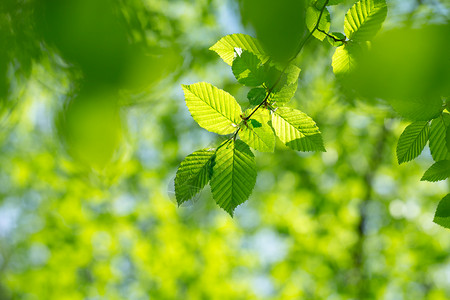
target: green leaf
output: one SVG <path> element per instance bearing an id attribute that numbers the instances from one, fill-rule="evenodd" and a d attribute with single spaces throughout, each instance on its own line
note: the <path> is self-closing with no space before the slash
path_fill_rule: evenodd
<path id="1" fill-rule="evenodd" d="M 428 140 L 429 132 L 429 126 L 428 122 L 424 121 L 417 121 L 407 126 L 401 135 L 398 142 L 396 151 L 399 164 L 412 160 L 420 155 L 426 144 Z"/>
<path id="2" fill-rule="evenodd" d="M 270 120 L 270 115 L 268 109 L 259 109 L 252 115 L 251 119 L 247 120 L 241 127 L 239 134 L 240 138 L 251 147 L 259 151 L 264 152 L 273 152 L 275 145 L 275 137 L 272 128 L 267 124 Z M 247 115 L 252 111 L 250 110 L 246 115 Z"/>
<path id="3" fill-rule="evenodd" d="M 240 140 L 228 140 L 218 147 L 213 167 L 213 173 L 210 184 L 213 197 L 218 205 L 232 216 L 236 207 L 246 201 L 249 197 L 255 185 L 257 172 L 254 156 L 247 144 Z"/>
<path id="4" fill-rule="evenodd" d="M 194 120 L 202 127 L 209 131 L 224 135 L 232 133 L 236 130 L 237 124 L 239 124 L 241 120 L 240 116 L 242 112 L 241 108 L 234 98 L 228 93 L 209 84 L 210 83 L 202 82 L 190 85 L 182 85 L 185 95 L 185 102 Z"/>
<path id="5" fill-rule="evenodd" d="M 285 69 L 285 75 L 276 86 L 278 87 L 273 90 L 268 99 L 269 103 L 274 104 L 281 106 L 285 104 L 291 100 L 294 96 L 298 86 L 298 78 L 300 73 L 300 69 L 296 66 L 291 64 Z M 281 73 L 282 67 L 277 66 L 276 70 L 279 77 Z"/>
<path id="6" fill-rule="evenodd" d="M 276 134 L 280 139 L 284 143 L 289 147 L 295 150 L 304 151 L 320 151 L 325 152 L 321 135 L 319 129 L 314 121 L 304 113 L 296 109 L 285 107 L 281 107 L 272 112 L 272 126 Z"/>
<path id="7" fill-rule="evenodd" d="M 243 50 L 250 52 L 258 56 L 258 57 L 262 62 L 266 62 L 269 58 L 269 57 L 264 51 L 259 41 L 252 37 L 248 35 L 242 34 L 232 34 L 226 36 L 222 38 L 209 49 L 216 52 L 227 64 L 231 66 L 236 55 L 235 49 L 237 48 Z"/>
<path id="8" fill-rule="evenodd" d="M 330 44 L 331 45 L 335 47 L 343 46 L 345 44 L 344 42 L 346 39 L 345 35 L 339 32 L 332 32 L 334 33 L 330 33 L 328 37 L 327 35 L 327 40 Z"/>
<path id="9" fill-rule="evenodd" d="M 409 120 L 414 121 L 427 121 L 438 117 L 441 112 L 442 108 L 442 101 L 438 98 L 431 97 L 426 99 L 415 99 L 411 98 L 406 101 L 401 99 L 393 99 L 387 100 L 394 110 L 398 113 L 403 117 Z"/>
<path id="10" fill-rule="evenodd" d="M 442 160 L 433 164 L 425 173 L 421 179 L 421 181 L 427 181 L 434 182 L 443 180 L 449 177 L 450 175 L 450 160 Z"/>
<path id="11" fill-rule="evenodd" d="M 309 31 L 313 32 L 313 36 L 322 41 L 326 36 L 330 28 L 331 24 L 330 20 L 331 20 L 329 11 L 325 7 L 322 14 L 321 12 L 322 8 L 319 9 L 314 6 L 309 6 L 306 12 L 306 24 Z M 320 16 L 319 24 L 316 30 L 314 30 L 319 19 Z"/>
<path id="12" fill-rule="evenodd" d="M 450 153 L 450 127 L 447 127 L 446 134 L 446 143 L 447 149 Z"/>
<path id="13" fill-rule="evenodd" d="M 318 0 L 316 1 L 314 0 L 312 1 L 317 9 L 321 9 L 325 4 L 326 0 Z M 327 4 L 326 4 L 327 6 L 336 5 L 341 3 L 345 0 L 329 0 Z"/>
<path id="14" fill-rule="evenodd" d="M 431 121 L 430 137 L 430 141 L 429 145 L 431 154 L 435 162 L 442 160 L 450 159 L 450 153 L 446 145 L 446 137 L 447 127 L 450 122 L 450 114 L 446 113 L 443 113 L 442 116 Z"/>
<path id="15" fill-rule="evenodd" d="M 437 224 L 446 228 L 450 228 L 450 194 L 448 194 L 442 199 L 438 205 L 435 215 L 434 219 L 433 221 Z"/>
<path id="16" fill-rule="evenodd" d="M 235 77 L 238 81 L 240 83 L 247 86 L 258 86 L 262 84 L 264 80 L 264 69 L 260 60 L 256 55 L 247 51 L 244 51 L 234 59 L 232 66 L 232 71 Z"/>
<path id="17" fill-rule="evenodd" d="M 180 205 L 184 202 L 189 200 L 202 190 L 205 185 L 209 182 L 211 174 L 211 163 L 215 151 L 206 149 L 202 149 L 187 156 L 181 163 L 177 171 L 175 179 L 175 193 L 178 205 Z"/>
<path id="18" fill-rule="evenodd" d="M 356 59 L 363 49 L 368 46 L 364 44 L 357 44 L 350 42 L 335 49 L 335 52 L 332 58 L 332 65 L 334 74 L 338 77 L 345 75 L 349 73 L 355 69 L 356 65 Z"/>
<path id="19" fill-rule="evenodd" d="M 264 99 L 266 95 L 266 89 L 264 88 L 253 88 L 248 92 L 247 97 L 250 103 L 250 104 L 255 105 L 255 106 L 260 104 Z"/>
<path id="20" fill-rule="evenodd" d="M 351 40 L 360 42 L 363 41 L 369 41 L 376 35 L 387 15 L 387 10 L 386 1 L 382 0 L 360 0 L 351 7 L 345 16 L 344 29 L 345 35 Z"/>

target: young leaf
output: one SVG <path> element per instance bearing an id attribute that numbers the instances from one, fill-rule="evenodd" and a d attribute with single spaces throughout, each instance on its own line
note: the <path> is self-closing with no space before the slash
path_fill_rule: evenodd
<path id="1" fill-rule="evenodd" d="M 327 40 L 332 46 L 337 47 L 343 46 L 346 39 L 345 35 L 339 32 L 332 32 L 334 33 L 330 33 L 328 37 L 327 35 Z"/>
<path id="2" fill-rule="evenodd" d="M 376 35 L 387 15 L 387 8 L 385 0 L 360 0 L 351 7 L 345 16 L 344 29 L 345 35 L 351 40 L 359 42 L 372 40 L 371 39 Z"/>
<path id="3" fill-rule="evenodd" d="M 181 163 L 177 171 L 175 179 L 175 193 L 178 205 L 180 205 L 184 202 L 189 200 L 203 189 L 204 186 L 209 182 L 211 173 L 211 162 L 215 152 L 207 149 L 202 149 L 187 156 Z"/>
<path id="4" fill-rule="evenodd" d="M 435 162 L 442 160 L 450 159 L 450 154 L 449 150 L 446 145 L 446 136 L 447 126 L 450 122 L 450 114 L 444 112 L 441 116 L 431 121 L 430 137 L 430 141 L 429 145 L 431 154 Z"/>
<path id="5" fill-rule="evenodd" d="M 446 179 L 450 176 L 450 160 L 442 160 L 433 164 L 425 173 L 421 179 L 421 181 L 427 181 L 434 182 Z"/>
<path id="6" fill-rule="evenodd" d="M 367 45 L 361 44 L 357 44 L 350 42 L 335 49 L 335 52 L 332 58 L 332 65 L 334 74 L 338 77 L 345 75 L 354 70 L 356 66 L 356 58 Z"/>
<path id="7" fill-rule="evenodd" d="M 190 85 L 182 85 L 185 95 L 185 102 L 194 120 L 202 127 L 209 131 L 224 135 L 232 133 L 236 130 L 237 125 L 241 120 L 240 116 L 242 112 L 241 108 L 234 98 L 228 93 L 209 84 L 210 83 L 201 82 Z"/>
<path id="8" fill-rule="evenodd" d="M 419 156 L 426 144 L 428 140 L 429 132 L 429 125 L 427 121 L 417 121 L 407 126 L 401 135 L 398 142 L 396 151 L 399 164 L 410 161 Z"/>
<path id="9" fill-rule="evenodd" d="M 261 62 L 258 57 L 254 54 L 247 51 L 244 51 L 234 59 L 232 66 L 232 71 L 235 77 L 238 81 L 240 83 L 247 86 L 258 86 L 262 84 L 264 80 L 264 69 Z"/>
<path id="10" fill-rule="evenodd" d="M 322 7 L 319 9 L 314 6 L 309 6 L 306 12 L 306 24 L 309 31 L 313 32 L 313 36 L 322 41 L 326 36 L 329 30 L 331 25 L 330 20 L 330 14 L 326 7 L 321 13 Z M 320 16 L 319 24 L 316 30 L 314 30 L 318 20 Z"/>
<path id="11" fill-rule="evenodd" d="M 255 106 L 260 104 L 264 99 L 266 95 L 266 89 L 264 88 L 253 88 L 248 92 L 247 97 L 250 103 L 250 104 L 255 105 Z"/>
<path id="12" fill-rule="evenodd" d="M 264 152 L 273 152 L 275 145 L 275 137 L 272 128 L 268 124 L 270 117 L 269 111 L 266 109 L 258 109 L 246 123 L 242 125 L 239 134 L 240 138 L 251 147 L 259 151 Z"/>
<path id="13" fill-rule="evenodd" d="M 276 88 L 273 90 L 268 99 L 269 102 L 273 104 L 276 103 L 279 107 L 285 104 L 291 100 L 295 94 L 298 84 L 298 78 L 300 73 L 300 69 L 296 66 L 291 63 L 286 69 L 282 78 L 277 84 Z M 271 68 L 275 75 L 273 82 L 267 83 L 267 87 L 271 88 L 281 74 L 283 67 L 275 66 Z"/>
<path id="14" fill-rule="evenodd" d="M 250 52 L 258 56 L 258 57 L 262 62 L 266 62 L 269 58 L 269 57 L 264 51 L 259 41 L 252 37 L 248 35 L 242 34 L 232 34 L 226 36 L 222 38 L 216 43 L 208 49 L 216 52 L 227 64 L 231 66 L 236 55 L 235 49 L 237 48 L 243 50 Z"/>
<path id="15" fill-rule="evenodd" d="M 283 86 L 279 91 L 273 92 L 270 95 L 268 99 L 269 103 L 273 104 L 277 106 L 283 106 L 293 98 L 296 92 L 298 84 L 297 83 L 293 83 L 293 84 Z"/>
<path id="16" fill-rule="evenodd" d="M 256 166 L 253 154 L 247 144 L 240 140 L 228 140 L 221 145 L 217 150 L 213 168 L 213 173 L 210 184 L 213 197 L 218 205 L 232 216 L 236 207 L 246 201 L 249 197 L 252 191 L 256 181 Z"/>
<path id="17" fill-rule="evenodd" d="M 325 152 L 321 135 L 319 129 L 314 121 L 304 113 L 296 109 L 285 107 L 279 107 L 272 114 L 272 126 L 274 129 L 276 134 L 280 139 L 284 143 L 289 147 L 295 150 L 304 151 L 320 151 Z"/>
<path id="18" fill-rule="evenodd" d="M 450 228 L 450 194 L 448 194 L 442 199 L 438 205 L 434 218 L 433 222 L 437 224 L 446 228 Z"/>

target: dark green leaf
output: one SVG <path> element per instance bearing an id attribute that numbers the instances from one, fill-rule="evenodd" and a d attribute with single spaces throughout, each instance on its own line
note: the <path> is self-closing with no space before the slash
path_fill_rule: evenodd
<path id="1" fill-rule="evenodd" d="M 239 53 L 234 60 L 232 66 L 232 71 L 236 79 L 242 84 L 248 86 L 258 86 L 262 84 L 264 80 L 264 69 L 261 62 L 257 56 L 247 51 L 243 51 L 239 56 Z"/>
<path id="2" fill-rule="evenodd" d="M 442 160 L 433 164 L 425 173 L 421 179 L 421 181 L 427 181 L 434 182 L 446 179 L 450 176 L 450 160 Z"/>
<path id="3" fill-rule="evenodd" d="M 202 190 L 205 185 L 209 182 L 211 173 L 211 162 L 215 151 L 206 149 L 203 149 L 195 152 L 187 156 L 181 163 L 177 171 L 175 182 L 175 193 L 178 205 L 180 205 L 184 202 L 189 200 Z"/>
<path id="4" fill-rule="evenodd" d="M 266 89 L 264 88 L 253 88 L 248 92 L 247 97 L 250 103 L 250 104 L 255 105 L 255 106 L 260 104 L 264 99 L 266 95 Z"/>
<path id="5" fill-rule="evenodd" d="M 434 219 L 433 221 L 437 224 L 442 226 L 446 228 L 450 228 L 450 194 L 448 194 L 441 200 L 437 208 Z"/>

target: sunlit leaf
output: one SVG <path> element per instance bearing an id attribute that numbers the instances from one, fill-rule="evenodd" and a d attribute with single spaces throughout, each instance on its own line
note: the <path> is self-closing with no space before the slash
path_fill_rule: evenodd
<path id="1" fill-rule="evenodd" d="M 335 47 L 339 47 L 344 45 L 344 42 L 346 39 L 345 35 L 339 32 L 332 32 L 334 33 L 329 33 L 329 36 L 327 36 L 327 40 L 330 44 L 331 45 Z"/>
<path id="2" fill-rule="evenodd" d="M 175 193 L 178 205 L 180 205 L 184 202 L 189 200 L 202 190 L 205 185 L 209 182 L 211 173 L 211 162 L 215 151 L 206 149 L 203 149 L 195 152 L 187 156 L 181 163 L 177 171 L 175 182 Z"/>
<path id="3" fill-rule="evenodd" d="M 412 98 L 407 101 L 396 99 L 392 99 L 388 100 L 388 101 L 397 113 L 398 113 L 403 117 L 412 121 L 427 121 L 438 117 L 442 110 L 443 101 L 438 98 L 431 97 L 426 99 L 422 99 Z"/>
<path id="4" fill-rule="evenodd" d="M 264 152 L 273 152 L 275 145 L 275 137 L 272 128 L 267 124 L 270 120 L 270 115 L 268 109 L 260 109 L 256 111 L 246 123 L 242 125 L 239 134 L 240 138 L 251 147 L 259 151 Z"/>
<path id="5" fill-rule="evenodd" d="M 235 49 L 237 48 L 243 50 L 245 50 L 258 56 L 259 59 L 264 62 L 269 58 L 265 53 L 260 43 L 254 38 L 248 35 L 242 34 L 232 34 L 226 36 L 222 38 L 216 43 L 208 49 L 216 52 L 227 64 L 231 66 L 236 55 Z"/>
<path id="6" fill-rule="evenodd" d="M 329 11 L 325 7 L 322 12 L 322 8 L 319 9 L 314 6 L 309 6 L 306 12 L 306 24 L 309 31 L 313 32 L 313 36 L 322 41 L 326 36 L 330 28 L 331 24 L 331 20 Z M 320 16 L 319 24 L 316 29 L 316 26 Z"/>
<path id="7" fill-rule="evenodd" d="M 272 112 L 272 126 L 280 140 L 292 149 L 300 151 L 325 151 L 321 134 L 316 124 L 311 118 L 301 111 L 291 108 L 285 107 L 281 107 Z"/>
<path id="8" fill-rule="evenodd" d="M 450 176 L 450 160 L 443 160 L 435 163 L 427 170 L 421 179 L 421 181 L 427 181 L 434 182 L 446 179 Z"/>
<path id="9" fill-rule="evenodd" d="M 185 102 L 194 120 L 202 127 L 212 132 L 224 135 L 225 134 L 229 134 L 235 131 L 238 123 L 240 122 L 240 116 L 242 113 L 240 106 L 230 94 L 209 84 L 210 83 L 201 82 L 190 85 L 182 85 L 185 95 Z"/>
<path id="10" fill-rule="evenodd" d="M 232 216 L 236 207 L 246 201 L 249 197 L 252 191 L 256 181 L 256 165 L 254 160 L 254 156 L 247 144 L 240 140 L 228 140 L 219 146 L 216 152 L 213 168 L 213 173 L 210 184 L 213 197 L 218 205 Z"/>
<path id="11" fill-rule="evenodd" d="M 426 144 L 428 140 L 429 134 L 429 126 L 428 122 L 424 121 L 419 121 L 411 124 L 407 126 L 401 135 L 398 141 L 396 153 L 399 164 L 410 161 L 420 155 Z"/>
<path id="12" fill-rule="evenodd" d="M 344 29 L 345 34 L 350 40 L 357 41 L 369 41 L 374 37 L 380 28 L 387 14 L 387 10 L 386 1 L 382 0 L 360 0 L 351 7 L 345 16 Z"/>

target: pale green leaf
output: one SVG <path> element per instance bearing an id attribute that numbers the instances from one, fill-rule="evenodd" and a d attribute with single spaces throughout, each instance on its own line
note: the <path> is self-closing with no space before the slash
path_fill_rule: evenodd
<path id="1" fill-rule="evenodd" d="M 296 66 L 291 64 L 285 69 L 285 77 L 278 83 L 277 88 L 273 90 L 269 96 L 268 101 L 272 104 L 276 104 L 277 106 L 281 106 L 285 104 L 291 100 L 294 96 L 298 86 L 298 78 L 300 73 L 300 69 Z M 275 69 L 280 70 L 279 65 Z"/>
<path id="2" fill-rule="evenodd" d="M 328 37 L 327 35 L 327 40 L 332 46 L 337 47 L 343 46 L 345 43 L 346 39 L 345 35 L 339 32 L 332 32 L 334 33 L 329 33 Z"/>
<path id="3" fill-rule="evenodd" d="M 205 185 L 209 182 L 211 173 L 211 162 L 215 151 L 206 149 L 202 149 L 187 156 L 181 163 L 177 171 L 175 179 L 175 193 L 178 205 L 193 198 L 198 193 L 202 190 Z"/>
<path id="4" fill-rule="evenodd" d="M 253 88 L 248 92 L 247 97 L 250 103 L 250 104 L 255 105 L 255 106 L 260 104 L 264 99 L 265 98 L 267 93 L 265 88 Z"/>
<path id="5" fill-rule="evenodd" d="M 272 114 L 272 126 L 280 140 L 292 149 L 302 151 L 325 151 L 322 138 L 319 129 L 314 121 L 304 113 L 296 109 L 285 107 L 279 107 Z"/>
<path id="6" fill-rule="evenodd" d="M 442 160 L 435 163 L 426 171 L 421 179 L 421 181 L 427 181 L 434 182 L 443 180 L 449 177 L 450 175 L 450 160 Z"/>
<path id="7" fill-rule="evenodd" d="M 360 42 L 363 41 L 369 41 L 374 37 L 380 28 L 386 17 L 387 11 L 386 1 L 382 0 L 360 0 L 351 7 L 345 16 L 344 29 L 345 35 L 351 40 Z"/>
<path id="8" fill-rule="evenodd" d="M 236 55 L 236 49 L 248 51 L 258 56 L 258 57 L 262 62 L 266 62 L 269 58 L 269 57 L 264 51 L 259 41 L 252 37 L 248 35 L 242 34 L 232 34 L 226 36 L 222 38 L 209 49 L 216 52 L 227 64 L 231 66 Z"/>
<path id="9" fill-rule="evenodd" d="M 334 74 L 339 77 L 347 74 L 355 69 L 356 65 L 356 56 L 360 50 L 360 46 L 350 42 L 345 45 L 336 48 L 334 55 L 332 57 L 332 65 Z"/>
<path id="10" fill-rule="evenodd" d="M 399 164 L 412 160 L 420 155 L 426 144 L 428 140 L 429 134 L 429 126 L 428 122 L 424 121 L 417 121 L 407 126 L 399 138 L 396 151 Z"/>
<path id="11" fill-rule="evenodd" d="M 326 37 L 326 33 L 330 30 L 331 22 L 330 14 L 326 7 L 321 14 L 321 8 L 319 9 L 314 6 L 309 6 L 306 12 L 306 24 L 309 31 L 313 32 L 313 36 L 322 41 Z M 315 27 L 320 17 L 319 26 Z"/>
<path id="12" fill-rule="evenodd" d="M 450 228 L 450 194 L 448 194 L 442 199 L 438 205 L 433 221 L 437 224 L 446 228 Z"/>
<path id="13" fill-rule="evenodd" d="M 234 59 L 232 66 L 232 71 L 235 77 L 238 81 L 240 83 L 247 86 L 258 86 L 262 84 L 264 80 L 264 68 L 259 58 L 254 54 L 247 51 L 244 51 Z"/>
<path id="14" fill-rule="evenodd" d="M 251 117 L 251 119 L 247 120 L 241 127 L 239 134 L 240 138 L 251 147 L 259 151 L 264 152 L 273 152 L 275 145 L 275 137 L 272 128 L 267 124 L 270 120 L 270 115 L 268 109 L 258 109 Z"/>
<path id="15" fill-rule="evenodd" d="M 241 108 L 234 98 L 228 93 L 209 84 L 210 83 L 202 82 L 190 85 L 182 85 L 185 95 L 185 102 L 194 120 L 202 127 L 209 131 L 224 135 L 232 133 L 237 129 L 237 124 L 239 124 L 241 120 L 240 116 L 242 112 Z"/>
<path id="16" fill-rule="evenodd" d="M 446 145 L 446 137 L 447 127 L 450 122 L 450 114 L 444 112 L 441 116 L 431 121 L 430 138 L 429 137 L 430 142 L 429 145 L 431 154 L 435 162 L 436 161 L 445 160 L 450 159 L 450 153 Z"/>
<path id="17" fill-rule="evenodd" d="M 246 201 L 249 197 L 255 185 L 257 172 L 254 156 L 247 144 L 240 140 L 228 140 L 219 146 L 216 152 L 213 168 L 213 173 L 210 184 L 213 197 L 218 205 L 232 216 L 236 207 Z"/>

